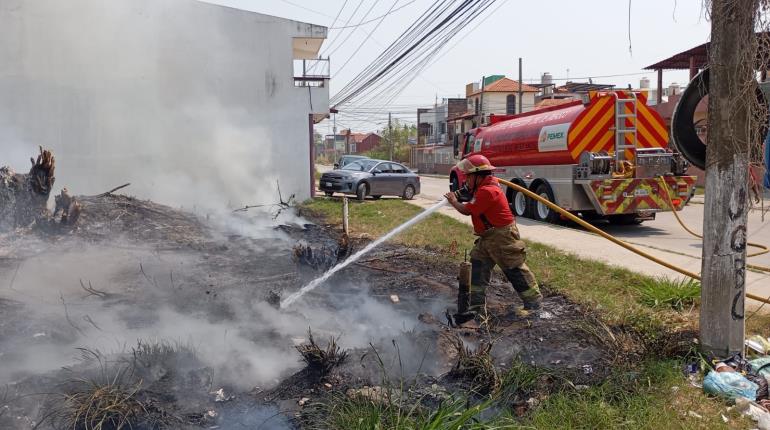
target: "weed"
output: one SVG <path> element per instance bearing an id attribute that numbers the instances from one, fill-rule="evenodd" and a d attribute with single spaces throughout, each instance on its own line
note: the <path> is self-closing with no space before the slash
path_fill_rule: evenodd
<path id="1" fill-rule="evenodd" d="M 479 394 L 484 395 L 496 392 L 500 385 L 500 379 L 491 355 L 492 343 L 482 343 L 473 349 L 465 344 L 461 338 L 456 336 L 453 341 L 457 352 L 457 361 L 453 368 L 449 371 L 449 376 L 470 382 L 472 391 Z"/>
<path id="2" fill-rule="evenodd" d="M 309 343 L 296 346 L 296 348 L 310 369 L 317 371 L 322 375 L 326 374 L 335 367 L 343 363 L 347 359 L 348 352 L 340 348 L 333 337 L 330 339 L 326 349 L 321 348 L 314 340 L 311 329 L 309 327 L 308 332 Z"/>
<path id="3" fill-rule="evenodd" d="M 687 278 L 674 279 L 666 277 L 659 277 L 654 279 L 644 278 L 637 288 L 640 293 L 640 302 L 648 306 L 655 308 L 671 308 L 678 311 L 681 311 L 688 307 L 693 307 L 699 302 L 701 291 L 701 285 L 698 281 Z"/>
<path id="4" fill-rule="evenodd" d="M 50 399 L 46 407 L 47 412 L 41 422 L 50 422 L 54 428 L 80 430 L 103 430 L 135 428 L 143 415 L 148 415 L 142 403 L 136 397 L 142 386 L 142 381 L 133 377 L 131 366 L 125 365 L 109 371 L 105 365 L 104 357 L 97 351 L 82 350 L 84 357 L 99 363 L 99 375 L 89 378 L 76 377 L 64 382 L 64 391 Z"/>

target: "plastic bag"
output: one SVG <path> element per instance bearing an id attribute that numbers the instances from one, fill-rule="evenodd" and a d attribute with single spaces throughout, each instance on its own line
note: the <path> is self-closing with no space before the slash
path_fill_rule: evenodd
<path id="1" fill-rule="evenodd" d="M 766 378 L 770 378 L 770 356 L 766 356 L 750 360 L 751 367 L 755 371 Z"/>
<path id="2" fill-rule="evenodd" d="M 738 372 L 721 372 L 711 371 L 705 376 L 703 384 L 704 392 L 733 400 L 739 397 L 744 397 L 752 401 L 756 401 L 756 396 L 758 385 L 750 381 Z"/>

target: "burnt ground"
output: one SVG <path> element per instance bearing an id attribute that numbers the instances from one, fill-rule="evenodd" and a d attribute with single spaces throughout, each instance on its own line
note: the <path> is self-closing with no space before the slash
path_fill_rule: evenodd
<path id="1" fill-rule="evenodd" d="M 41 428 L 67 428 L 66 395 L 85 390 L 78 380 L 109 381 L 131 393 L 144 418 L 133 428 L 290 428 L 312 424 L 299 403 L 313 404 L 353 388 L 381 385 L 404 378 L 412 382 L 415 394 L 430 391 L 435 400 L 452 393 L 467 393 L 470 383 L 449 375 L 457 359 L 457 341 L 472 348 L 492 340 L 492 357 L 501 372 L 515 360 L 568 375 L 575 384 L 590 384 L 604 379 L 617 355 L 587 326 L 594 321 L 586 310 L 547 290 L 543 310 L 524 317 L 517 315 L 518 297 L 498 273 L 488 294 L 491 319 L 488 330 L 452 329 L 446 323 L 443 310 L 454 305 L 459 264 L 447 264 L 442 256 L 425 250 L 386 244 L 307 295 L 296 306 L 281 312 L 268 303 L 297 289 L 335 262 L 339 240 L 337 229 L 290 217 L 277 227 L 271 224 L 269 214 L 208 218 L 125 196 L 110 195 L 101 197 L 79 197 L 84 209 L 75 231 L 50 234 L 25 229 L 0 235 L 0 362 L 0 385 L 0 428 L 29 429 L 43 421 Z M 305 341 L 308 327 L 322 344 L 334 336 L 349 353 L 347 361 L 323 376 L 303 366 L 294 347 Z M 314 249 L 314 267 L 297 263 L 294 251 L 298 243 Z M 366 243 L 359 241 L 352 243 L 353 251 Z M 226 397 L 216 399 L 220 387 Z"/>

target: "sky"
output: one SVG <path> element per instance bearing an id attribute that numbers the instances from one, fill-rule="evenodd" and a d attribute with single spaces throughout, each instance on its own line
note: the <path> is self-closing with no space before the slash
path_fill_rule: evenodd
<path id="1" fill-rule="evenodd" d="M 549 72 L 558 84 L 568 80 L 585 81 L 592 76 L 593 82 L 638 87 L 641 77 L 648 77 L 655 87 L 656 73 L 642 68 L 709 40 L 710 24 L 704 13 L 701 0 L 557 0 L 549 1 L 497 0 L 496 4 L 449 43 L 433 64 L 423 70 L 388 108 L 379 112 L 368 122 L 342 112 L 337 117 L 337 128 L 351 128 L 355 131 L 370 131 L 387 126 L 387 110 L 402 122 L 414 123 L 417 107 L 431 107 L 438 98 L 464 97 L 465 85 L 489 75 L 502 74 L 518 80 L 518 57 L 523 59 L 524 82 L 540 82 L 541 73 Z M 352 29 L 331 29 L 321 51 L 323 57 L 330 56 L 331 72 L 330 92 L 332 96 L 373 60 L 435 1 L 428 0 L 204 0 L 213 3 L 330 27 L 339 13 L 335 27 L 358 24 L 371 7 L 367 20 L 383 15 L 396 3 L 394 9 L 407 5 L 387 16 L 376 30 L 378 20 Z M 685 84 L 688 79 L 688 71 L 663 71 L 664 86 L 674 82 Z M 332 133 L 331 121 L 324 121 L 316 128 L 321 134 Z"/>

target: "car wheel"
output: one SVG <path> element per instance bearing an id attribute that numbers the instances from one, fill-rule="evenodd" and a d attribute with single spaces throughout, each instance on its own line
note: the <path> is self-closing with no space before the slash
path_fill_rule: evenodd
<path id="1" fill-rule="evenodd" d="M 544 222 L 553 223 L 557 223 L 559 219 L 559 214 L 540 201 L 532 201 L 532 212 L 535 219 Z M 551 187 L 547 183 L 543 182 L 537 186 L 535 193 L 541 197 L 551 202 L 556 201 Z"/>
<path id="2" fill-rule="evenodd" d="M 403 200 L 410 200 L 414 198 L 415 192 L 415 188 L 411 185 L 407 185 L 404 190 L 402 196 Z"/>
<path id="3" fill-rule="evenodd" d="M 383 195 L 372 195 L 371 197 L 375 200 L 379 200 L 382 196 Z"/>
<path id="4" fill-rule="evenodd" d="M 326 191 L 325 194 L 328 197 L 332 197 L 334 193 L 332 192 Z"/>
<path id="5" fill-rule="evenodd" d="M 366 183 L 362 182 L 361 184 L 360 182 L 356 189 L 356 195 L 357 199 L 362 201 L 366 199 L 365 198 L 368 192 L 368 187 Z"/>

